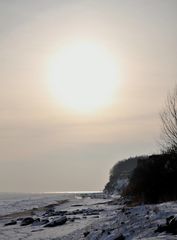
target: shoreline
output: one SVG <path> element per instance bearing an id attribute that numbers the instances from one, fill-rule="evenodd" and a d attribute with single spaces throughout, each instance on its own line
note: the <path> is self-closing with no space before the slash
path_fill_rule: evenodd
<path id="1" fill-rule="evenodd" d="M 51 207 L 56 207 L 68 202 L 69 200 L 70 199 L 66 199 L 64 200 L 56 200 L 56 203 L 51 204 L 44 206 L 36 208 L 34 208 L 18 212 L 15 212 L 4 215 L 0 215 L 0 220 L 8 219 L 9 218 L 13 218 L 32 216 L 34 215 L 34 212 L 39 212 L 44 211 Z"/>
<path id="2" fill-rule="evenodd" d="M 159 204 L 128 206 L 119 197 L 115 198 L 100 198 L 90 194 L 82 196 L 80 195 L 74 196 L 70 194 L 70 198 L 60 200 L 56 199 L 51 199 L 51 203 L 32 210 L 13 213 L 6 216 L 2 219 L 0 219 L 0 224 L 1 240 L 18 240 L 22 239 L 31 240 L 106 240 L 115 240 L 119 239 L 132 240 L 139 240 L 137 239 L 147 240 L 151 239 L 168 240 L 176 239 L 176 236 L 163 232 L 160 233 L 156 232 L 158 225 L 164 224 L 169 217 L 176 214 L 177 206 L 177 202 L 170 202 Z M 33 222 L 24 226 L 23 226 L 22 221 L 27 217 L 32 218 Z M 3 226 L 6 224 L 11 221 L 16 221 L 15 225 Z M 53 223 L 58 224 L 56 227 Z"/>

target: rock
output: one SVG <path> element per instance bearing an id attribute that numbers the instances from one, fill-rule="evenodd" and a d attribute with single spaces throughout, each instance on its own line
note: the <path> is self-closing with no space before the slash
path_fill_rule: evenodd
<path id="1" fill-rule="evenodd" d="M 31 217 L 26 217 L 28 218 L 24 218 L 21 223 L 20 225 L 22 226 L 26 226 L 32 224 L 34 221 L 35 220 Z"/>
<path id="2" fill-rule="evenodd" d="M 125 236 L 122 234 L 121 234 L 116 238 L 114 239 L 116 240 L 125 240 Z"/>
<path id="3" fill-rule="evenodd" d="M 37 220 L 36 218 L 32 224 L 32 226 L 37 226 L 41 225 L 40 218 L 37 218 Z"/>
<path id="4" fill-rule="evenodd" d="M 164 232 L 171 233 L 175 235 L 177 235 L 177 219 L 173 216 L 169 216 L 171 217 L 166 218 L 166 224 L 160 225 L 159 225 L 155 231 L 155 233 L 157 232 L 161 233 Z"/>
<path id="5" fill-rule="evenodd" d="M 86 231 L 88 232 L 85 232 L 83 233 L 84 237 L 87 237 L 88 234 L 89 236 L 90 232 Z"/>
<path id="6" fill-rule="evenodd" d="M 125 208 L 122 208 L 121 212 L 122 211 L 123 214 L 125 212 Z"/>
<path id="7" fill-rule="evenodd" d="M 100 215 L 98 214 L 102 211 L 104 211 L 104 209 L 93 209 L 87 208 L 89 209 L 76 209 L 76 210 L 65 213 L 65 215 L 71 215 L 84 214 L 84 216 L 90 215 L 88 216 L 93 215 Z"/>
<path id="8" fill-rule="evenodd" d="M 48 219 L 44 219 L 40 220 L 39 218 L 35 220 L 34 221 L 32 224 L 32 226 L 39 226 L 44 225 L 50 222 L 49 221 Z"/>
<path id="9" fill-rule="evenodd" d="M 34 229 L 30 232 L 39 232 L 44 231 L 44 229 L 40 229 L 42 228 L 38 229 Z"/>
<path id="10" fill-rule="evenodd" d="M 67 214 L 67 211 L 57 211 L 53 213 L 54 216 L 58 215 L 63 216 Z"/>
<path id="11" fill-rule="evenodd" d="M 65 224 L 67 220 L 66 216 L 62 216 L 62 217 L 57 218 L 53 220 L 45 225 L 43 226 L 46 227 L 54 227 L 59 226 Z"/>
<path id="12" fill-rule="evenodd" d="M 158 233 L 156 232 L 160 233 L 165 232 L 167 229 L 167 225 L 158 225 L 157 229 L 153 232 Z"/>
<path id="13" fill-rule="evenodd" d="M 81 204 L 72 204 L 71 207 L 80 207 L 84 205 Z"/>
<path id="14" fill-rule="evenodd" d="M 59 216 L 63 216 L 67 214 L 67 211 L 56 211 L 53 209 L 48 209 L 43 215 L 44 217 Z"/>
<path id="15" fill-rule="evenodd" d="M 18 220 L 16 221 L 21 221 L 25 218 L 20 217 L 16 219 Z"/>
<path id="16" fill-rule="evenodd" d="M 43 216 L 49 216 L 47 217 L 53 216 L 55 212 L 54 208 L 51 208 L 47 209 L 45 213 L 44 212 Z"/>
<path id="17" fill-rule="evenodd" d="M 70 221 L 73 222 L 76 220 L 73 218 L 71 218 Z"/>
<path id="18" fill-rule="evenodd" d="M 49 223 L 49 220 L 47 219 L 43 219 L 40 221 L 40 225 L 43 225 Z"/>
<path id="19" fill-rule="evenodd" d="M 18 224 L 17 223 L 17 221 L 13 220 L 11 220 L 11 221 L 5 224 L 3 225 L 5 226 L 9 226 Z"/>
<path id="20" fill-rule="evenodd" d="M 132 213 L 129 211 L 124 213 L 126 214 L 124 215 L 130 215 Z"/>
<path id="21" fill-rule="evenodd" d="M 175 217 L 173 215 L 167 218 L 166 219 L 166 224 L 169 225 L 170 225 L 170 224 L 174 219 L 175 221 Z"/>

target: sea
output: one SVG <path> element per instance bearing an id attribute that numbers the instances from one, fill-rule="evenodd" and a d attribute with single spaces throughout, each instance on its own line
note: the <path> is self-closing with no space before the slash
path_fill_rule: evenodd
<path id="1" fill-rule="evenodd" d="M 85 192 L 81 191 L 83 192 L 55 192 L 35 193 L 4 193 L 0 192 L 0 216 L 3 216 L 7 214 L 28 210 L 45 206 L 49 204 L 56 203 L 56 201 L 64 200 L 67 199 L 69 200 L 74 198 L 78 198 L 82 195 L 84 194 L 95 193 L 99 193 L 94 191 L 90 192 Z"/>
<path id="2" fill-rule="evenodd" d="M 33 208 L 37 208 L 40 207 L 45 206 L 48 204 L 54 203 L 59 200 L 69 199 L 75 197 L 76 193 L 62 193 L 59 192 L 55 193 L 0 193 L 0 216 L 3 216 L 7 214 L 22 211 L 29 210 Z"/>

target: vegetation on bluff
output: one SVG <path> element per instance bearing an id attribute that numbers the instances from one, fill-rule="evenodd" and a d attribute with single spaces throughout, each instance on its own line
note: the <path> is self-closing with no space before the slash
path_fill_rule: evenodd
<path id="1" fill-rule="evenodd" d="M 123 196 L 127 196 L 132 197 L 133 201 L 138 202 L 151 203 L 155 203 L 173 200 L 177 200 L 177 188 L 176 184 L 177 180 L 177 154 L 161 154 L 159 155 L 151 155 L 146 159 L 138 161 L 137 166 L 134 170 L 130 178 L 128 186 L 124 189 Z"/>
<path id="2" fill-rule="evenodd" d="M 110 173 L 110 178 L 104 190 L 110 193 L 115 191 L 119 180 L 126 177 L 129 179 L 128 183 L 124 189 L 123 188 L 122 195 L 125 197 L 131 197 L 132 200 L 138 203 L 155 203 L 173 200 L 177 200 L 177 135 L 177 86 L 173 93 L 168 95 L 165 106 L 160 116 L 161 117 L 162 125 L 161 154 L 155 155 L 131 158 L 117 163 L 112 169 Z"/>

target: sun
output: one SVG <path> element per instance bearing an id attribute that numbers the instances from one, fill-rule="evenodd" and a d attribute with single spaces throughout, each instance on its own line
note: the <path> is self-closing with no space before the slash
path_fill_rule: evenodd
<path id="1" fill-rule="evenodd" d="M 117 91 L 119 81 L 118 74 L 118 68 L 116 62 L 110 54 L 102 47 L 98 45 L 89 43 L 80 43 L 76 44 L 72 44 L 64 48 L 56 54 L 52 58 L 50 62 L 49 73 L 50 91 L 55 100 L 66 108 L 75 111 L 82 113 L 94 112 L 107 106 L 112 103 Z"/>

